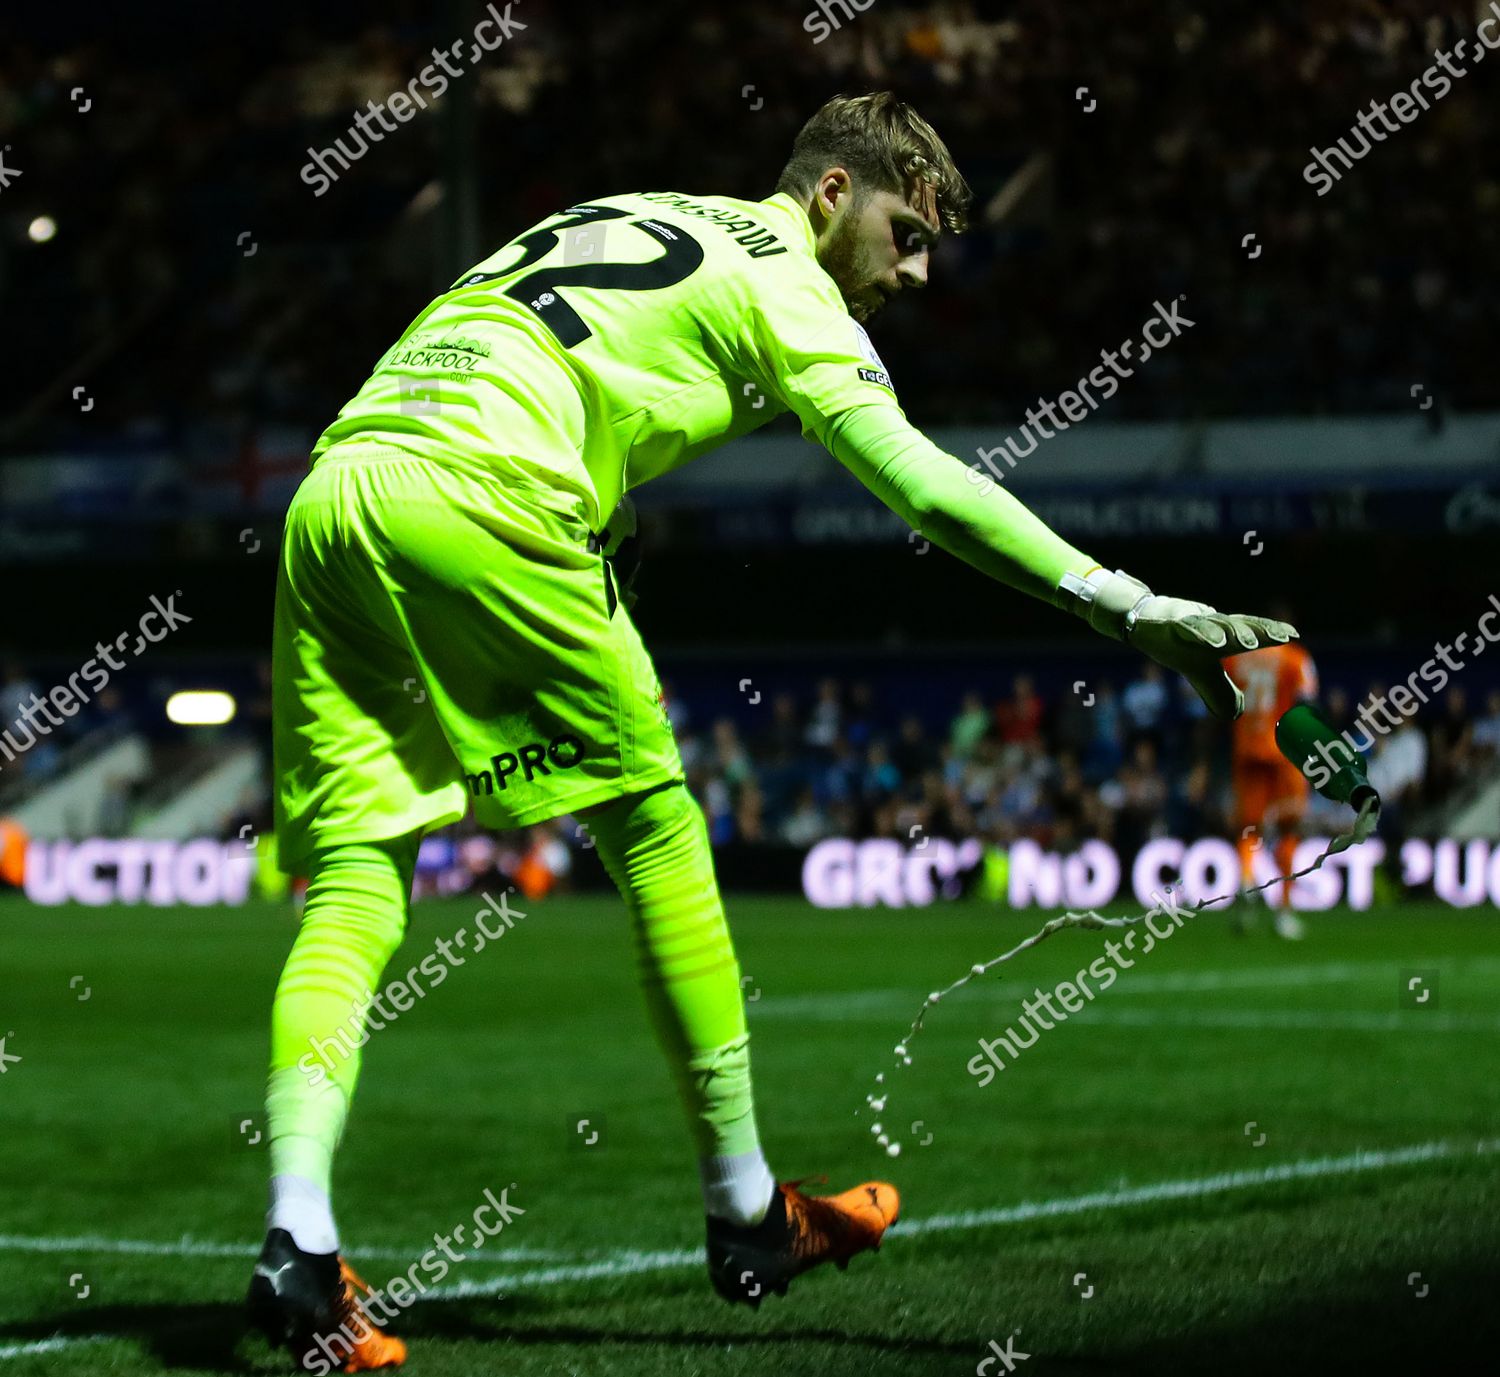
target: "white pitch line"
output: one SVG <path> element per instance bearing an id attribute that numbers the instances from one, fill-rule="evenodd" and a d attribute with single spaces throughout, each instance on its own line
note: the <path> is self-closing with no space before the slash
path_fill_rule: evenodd
<path id="1" fill-rule="evenodd" d="M 883 1010 L 912 1003 L 911 990 L 887 989 L 868 989 L 821 994 L 786 995 L 761 1000 L 747 999 L 747 1013 L 753 1020 L 768 1017 L 839 1017 L 839 1011 L 867 1009 Z"/>
<path id="2" fill-rule="evenodd" d="M 103 1238 L 98 1236 L 63 1237 L 0 1235 L 0 1252 L 126 1254 L 212 1258 L 256 1258 L 261 1246 L 255 1243 L 217 1243 L 184 1238 L 176 1242 Z M 575 1254 L 535 1248 L 512 1248 L 498 1251 L 493 1256 L 502 1261 L 555 1261 L 569 1259 Z M 428 1244 L 414 1249 L 359 1247 L 359 1257 L 382 1260 L 410 1261 L 421 1256 Z"/>
<path id="3" fill-rule="evenodd" d="M 1272 1184 L 1370 1172 L 1429 1162 L 1488 1156 L 1500 1152 L 1500 1138 L 1462 1145 L 1439 1141 L 1393 1149 L 1362 1150 L 1336 1157 L 1323 1157 L 1196 1178 L 1167 1181 L 975 1211 L 935 1215 L 925 1219 L 901 1221 L 890 1230 L 894 1236 L 963 1231 L 1176 1200 L 1200 1198 Z M 445 1299 L 497 1296 L 518 1288 L 608 1277 L 639 1275 L 702 1264 L 701 1248 L 649 1252 L 627 1251 L 597 1262 L 556 1267 L 434 1288 L 424 1292 L 424 1298 Z M 60 1337 L 0 1348 L 0 1360 L 106 1341 L 120 1336 L 94 1335 L 75 1338 Z M 164 1254 L 175 1251 L 172 1245 L 157 1245 Z"/>
<path id="4" fill-rule="evenodd" d="M 1163 1182 L 983 1210 L 933 1216 L 920 1220 L 899 1222 L 890 1230 L 893 1237 L 925 1233 L 962 1231 L 1101 1210 L 1117 1209 L 1172 1200 L 1198 1198 L 1269 1184 L 1367 1172 L 1433 1161 L 1492 1155 L 1500 1150 L 1500 1139 L 1488 1139 L 1469 1145 L 1435 1142 L 1394 1149 L 1358 1151 L 1338 1157 L 1324 1157 L 1197 1178 Z M 501 1295 L 507 1290 L 579 1280 L 642 1274 L 703 1263 L 702 1248 L 655 1253 L 625 1254 L 595 1263 L 560 1267 L 432 1288 L 426 1295 L 444 1299 Z"/>
<path id="5" fill-rule="evenodd" d="M 0 1360 L 37 1354 L 54 1352 L 78 1345 L 106 1342 L 115 1336 L 107 1335 L 91 1335 L 89 1336 L 57 1336 L 50 1339 L 26 1342 L 12 1345 L 0 1346 Z"/>
<path id="6" fill-rule="evenodd" d="M 892 1234 L 943 1232 L 1018 1223 L 1103 1209 L 1114 1209 L 1173 1200 L 1199 1198 L 1257 1186 L 1367 1172 L 1436 1161 L 1488 1156 L 1500 1152 L 1500 1139 L 1489 1139 L 1466 1145 L 1440 1141 L 1393 1149 L 1360 1150 L 1343 1156 L 1315 1158 L 1195 1178 L 1168 1181 L 1039 1202 L 1026 1202 L 1013 1206 L 940 1215 L 893 1226 Z"/>
<path id="7" fill-rule="evenodd" d="M 1320 965 L 1171 972 L 1122 977 L 1118 983 L 1119 992 L 1141 994 L 1210 992 L 1232 989 L 1296 987 L 1325 984 L 1350 983 L 1387 976 L 1398 967 L 1393 963 L 1332 963 Z"/>
<path id="8" fill-rule="evenodd" d="M 1111 988 L 1111 998 L 1121 994 L 1136 995 L 1178 994 L 1243 989 L 1271 989 L 1372 981 L 1393 976 L 1399 970 L 1421 967 L 1451 970 L 1453 957 L 1380 962 L 1346 963 L 1279 967 L 1219 969 L 1152 974 L 1123 971 Z M 747 1004 L 751 1018 L 802 1018 L 814 1021 L 858 1021 L 862 1016 L 912 1007 L 914 996 L 912 989 L 870 989 L 832 993 L 775 996 Z M 1460 958 L 1464 972 L 1500 970 L 1500 961 L 1487 957 Z M 991 987 L 989 993 L 1002 996 L 1004 992 Z M 984 991 L 986 987 L 978 984 L 969 991 Z"/>
<path id="9" fill-rule="evenodd" d="M 1355 983 L 1367 979 L 1383 979 L 1400 970 L 1430 967 L 1448 972 L 1454 970 L 1454 957 L 1377 962 L 1335 963 L 1315 965 L 1175 972 L 1122 976 L 1117 986 L 1118 992 L 1145 994 L 1193 992 L 1243 988 L 1269 988 L 1307 986 L 1328 983 Z M 1500 960 L 1487 957 L 1461 958 L 1459 962 L 1462 972 L 1500 971 Z"/>
<path id="10" fill-rule="evenodd" d="M 1354 1011 L 1332 1012 L 1313 1010 L 1145 1010 L 1105 1009 L 1096 1007 L 1085 1009 L 1068 1021 L 1085 1026 L 1171 1027 L 1303 1031 L 1412 1032 L 1500 1032 L 1500 1018 L 1416 1011 L 1379 1013 Z"/>
<path id="11" fill-rule="evenodd" d="M 647 1252 L 627 1252 L 593 1262 L 561 1266 L 475 1281 L 464 1281 L 432 1288 L 425 1295 L 435 1299 L 498 1296 L 515 1287 L 544 1286 L 568 1282 L 636 1275 L 679 1268 L 704 1261 L 703 1248 L 696 1248 Z"/>
<path id="12" fill-rule="evenodd" d="M 1124 973 L 1112 988 L 1118 993 L 1153 994 L 1221 990 L 1235 988 L 1259 988 L 1351 982 L 1388 973 L 1396 967 L 1385 964 L 1342 964 L 1335 965 L 1165 973 L 1158 975 Z M 752 1016 L 838 1018 L 841 1013 L 909 1005 L 913 997 L 911 989 L 871 989 L 855 991 L 774 997 L 748 1006 Z M 982 990 L 986 987 L 977 985 L 970 992 Z"/>

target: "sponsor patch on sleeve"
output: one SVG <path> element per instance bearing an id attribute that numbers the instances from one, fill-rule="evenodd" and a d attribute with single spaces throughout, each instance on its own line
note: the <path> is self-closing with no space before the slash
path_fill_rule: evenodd
<path id="1" fill-rule="evenodd" d="M 855 334 L 856 347 L 860 355 L 868 361 L 871 367 L 859 367 L 858 373 L 861 380 L 881 385 L 894 393 L 894 386 L 886 369 L 868 334 L 859 322 L 851 321 Z"/>
<path id="2" fill-rule="evenodd" d="M 877 369 L 884 371 L 884 365 L 867 332 L 859 322 L 850 320 L 855 333 L 856 345 L 859 353 Z"/>

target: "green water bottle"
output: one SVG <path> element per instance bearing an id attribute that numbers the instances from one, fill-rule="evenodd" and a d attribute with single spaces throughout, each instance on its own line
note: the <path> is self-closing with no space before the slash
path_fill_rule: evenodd
<path id="1" fill-rule="evenodd" d="M 1284 757 L 1292 762 L 1320 795 L 1333 801 L 1350 805 L 1362 815 L 1377 814 L 1380 807 L 1379 795 L 1368 780 L 1364 759 L 1327 721 L 1318 709 L 1308 703 L 1300 703 L 1288 710 L 1279 720 L 1275 729 L 1275 740 Z"/>

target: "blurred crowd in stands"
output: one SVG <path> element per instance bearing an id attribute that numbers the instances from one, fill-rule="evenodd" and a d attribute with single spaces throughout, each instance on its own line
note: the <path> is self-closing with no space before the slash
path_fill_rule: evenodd
<path id="1" fill-rule="evenodd" d="M 783 694 L 773 699 L 764 725 L 746 731 L 729 718 L 698 724 L 687 706 L 669 694 L 669 707 L 692 790 L 705 810 L 714 842 L 782 843 L 805 848 L 823 837 L 979 836 L 1001 844 L 1024 836 L 1063 851 L 1091 836 L 1131 849 L 1154 835 L 1230 836 L 1233 823 L 1227 728 L 1211 719 L 1186 684 L 1149 665 L 1118 690 L 1107 681 L 1043 702 L 1029 676 L 1016 675 L 1010 693 L 996 701 L 971 689 L 947 722 L 928 722 L 875 698 L 868 685 L 825 678 L 811 703 Z M 1474 712 L 1464 689 L 1455 685 L 1429 713 L 1374 739 L 1367 765 L 1393 824 L 1454 797 L 1461 786 L 1500 763 L 1500 691 L 1490 691 Z M 1332 725 L 1360 744 L 1369 734 L 1353 724 L 1359 701 L 1332 687 L 1322 705 Z M 1307 826 L 1339 830 L 1353 815 L 1313 795 Z"/>
<path id="2" fill-rule="evenodd" d="M 185 729 L 167 720 L 166 701 L 177 690 L 201 687 L 201 676 L 164 673 L 107 684 L 92 694 L 70 667 L 54 663 L 42 668 L 11 659 L 0 662 L 0 816 L 42 788 L 79 770 L 102 771 L 99 809 L 88 808 L 89 822 L 69 821 L 69 835 L 133 836 L 156 799 L 219 761 L 226 742 L 241 742 L 254 746 L 270 766 L 270 663 L 262 658 L 234 669 L 226 682 L 237 702 L 236 717 L 225 727 Z M 241 800 L 225 800 L 242 811 L 235 825 L 252 818 L 259 830 L 269 830 L 270 809 L 263 788 L 251 788 Z M 144 748 L 113 761 L 107 750 L 129 736 Z M 54 692 L 64 687 L 72 715 L 58 710 Z M 206 819 L 205 830 L 214 831 L 220 820 Z M 71 678 L 81 695 L 65 689 Z"/>
<path id="3" fill-rule="evenodd" d="M 0 662 L 0 798 L 54 778 L 64 770 L 74 747 L 87 751 L 130 730 L 134 721 L 119 690 L 109 685 L 74 710 L 73 716 L 60 713 L 48 702 L 53 682 L 41 680 L 17 661 Z M 37 707 L 38 702 L 48 705 L 46 713 Z"/>
<path id="4" fill-rule="evenodd" d="M 826 677 L 805 693 L 776 692 L 738 717 L 699 718 L 691 703 L 663 684 L 691 791 L 704 809 L 714 846 L 809 848 L 824 837 L 977 838 L 1001 847 L 1023 837 L 1063 852 L 1094 836 L 1129 852 L 1154 836 L 1233 836 L 1235 808 L 1230 785 L 1228 728 L 1208 717 L 1192 690 L 1148 662 L 1123 685 L 1092 677 L 1079 691 L 1040 695 L 1031 676 L 1018 673 L 1002 696 L 954 689 L 952 714 L 938 720 L 910 711 L 893 689 L 882 698 L 865 680 Z M 240 713 L 232 727 L 197 736 L 166 724 L 160 710 L 168 680 L 133 702 L 108 687 L 84 711 L 41 734 L 16 727 L 20 706 L 50 692 L 47 678 L 11 661 L 0 667 L 0 815 L 71 769 L 97 769 L 103 748 L 134 731 L 149 743 L 149 762 L 132 776 L 106 781 L 106 805 L 88 830 L 107 837 L 131 835 L 154 788 L 175 776 L 190 778 L 233 740 L 255 743 L 270 766 L 265 663 L 246 674 Z M 1440 824 L 1434 811 L 1500 771 L 1500 689 L 1484 690 L 1474 703 L 1462 686 L 1450 686 L 1440 700 L 1386 735 L 1375 734 L 1367 759 L 1369 775 L 1386 802 L 1381 831 L 1390 842 Z M 587 833 L 568 817 L 496 837 L 469 819 L 439 837 L 452 850 L 442 866 L 448 893 L 499 872 L 533 898 L 564 882 Z M 260 786 L 225 802 L 223 817 L 204 826 L 228 838 L 271 832 L 268 767 Z M 1372 734 L 1355 725 L 1355 711 L 1385 686 L 1375 683 L 1360 701 L 1331 686 L 1319 704 L 1333 725 L 1358 745 Z M 1332 836 L 1349 824 L 1350 810 L 1312 795 L 1303 830 Z"/>
<path id="5" fill-rule="evenodd" d="M 777 693 L 741 716 L 703 720 L 667 681 L 663 690 L 690 788 L 705 810 L 714 843 L 782 843 L 803 848 L 828 835 L 910 837 L 915 826 L 928 836 L 1010 838 L 1025 836 L 1060 848 L 1088 835 L 1131 845 L 1163 830 L 1183 837 L 1222 834 L 1231 823 L 1228 728 L 1210 719 L 1192 690 L 1148 662 L 1119 688 L 1106 679 L 1044 699 L 1024 672 L 997 698 L 974 689 L 955 695 L 952 717 L 934 721 L 877 695 L 868 681 L 825 677 L 808 694 Z M 166 723 L 160 705 L 171 684 L 155 684 L 149 697 L 130 704 L 110 685 L 80 711 L 39 733 L 20 726 L 20 706 L 49 694 L 51 681 L 13 660 L 0 665 L 0 796 L 44 784 L 129 731 L 144 735 L 165 765 L 188 734 Z M 1399 729 L 1375 736 L 1366 764 L 1389 809 L 1419 811 L 1442 803 L 1500 761 L 1500 690 L 1488 690 L 1476 703 L 1457 685 Z M 269 756 L 268 664 L 255 664 L 229 736 L 252 741 Z M 1359 744 L 1370 734 L 1355 724 L 1354 711 L 1385 687 L 1377 683 L 1358 701 L 1335 685 L 1319 704 L 1333 727 Z M 128 799 L 118 820 L 121 833 L 129 828 Z M 211 751 L 225 736 L 215 731 Z"/>
<path id="6" fill-rule="evenodd" d="M 11 395 L 0 455 L 127 443 L 171 447 L 189 484 L 224 483 L 246 511 L 274 501 L 305 468 L 306 440 L 330 421 L 400 330 L 472 261 L 454 247 L 455 167 L 473 172 L 479 258 L 544 217 L 589 196 L 656 188 L 760 198 L 770 194 L 798 126 L 832 93 L 892 87 L 941 131 L 977 194 L 971 233 L 940 244 L 924 299 L 895 301 L 872 331 L 915 423 L 1017 425 L 1026 408 L 1067 388 L 1165 302 L 1181 296 L 1192 339 L 1137 368 L 1108 407 L 1118 419 L 1414 410 L 1414 382 L 1440 401 L 1426 416 L 1500 406 L 1490 344 L 1500 307 L 1500 112 L 1484 74 L 1454 78 L 1451 92 L 1374 147 L 1321 198 L 1302 176 L 1315 148 L 1331 148 L 1372 101 L 1408 87 L 1483 16 L 1469 0 L 1308 0 L 1300 5 L 1019 3 L 808 0 L 791 6 L 601 5 L 588 0 L 517 0 L 514 30 L 498 50 L 463 62 L 475 126 L 464 130 L 457 89 L 381 139 L 320 197 L 299 174 L 371 102 L 385 103 L 486 14 L 476 3 L 261 0 L 252 19 L 184 6 L 140 6 L 108 27 L 33 5 L 0 13 L 0 142 L 13 177 L 0 200 L 0 305 L 13 328 L 0 347 Z M 672 698 L 686 769 L 719 843 L 807 845 L 826 834 L 1031 836 L 1058 846 L 1092 834 L 1128 844 L 1162 828 L 1186 835 L 1224 830 L 1229 814 L 1226 731 L 1149 666 L 1128 683 L 1043 695 L 1022 675 L 1003 696 L 957 692 L 949 720 L 911 715 L 857 681 L 767 700 L 755 716 L 716 719 Z M 1442 802 L 1500 751 L 1500 695 L 1456 689 L 1374 747 L 1371 772 L 1397 816 Z M 65 770 L 71 748 L 159 717 L 155 705 L 110 692 L 0 766 L 0 802 Z M 11 664 L 0 675 L 0 731 L 43 676 Z M 578 843 L 564 824 L 539 830 L 525 855 Z M 117 822 L 127 829 L 146 781 L 121 786 Z M 1338 728 L 1358 703 L 1334 688 L 1324 701 Z M 835 32 L 816 42 L 804 17 L 840 15 Z"/>
<path id="7" fill-rule="evenodd" d="M 1467 410 L 1500 403 L 1500 379 L 1487 364 L 1500 287 L 1492 268 L 1500 235 L 1500 109 L 1474 77 L 1380 144 L 1321 199 L 1301 175 L 1312 147 L 1329 148 L 1369 103 L 1407 85 L 1476 21 L 1473 4 L 1318 0 L 1294 6 L 977 3 L 820 5 L 847 18 L 821 43 L 803 25 L 805 6 L 610 5 L 527 0 L 505 45 L 465 66 L 475 94 L 480 256 L 543 217 L 592 194 L 659 188 L 768 196 L 797 126 L 831 93 L 890 85 L 909 98 L 946 137 L 978 195 L 973 232 L 939 247 L 927 300 L 894 304 L 876 336 L 914 421 L 1013 423 L 1040 397 L 1055 397 L 1153 313 L 1153 302 L 1184 294 L 1183 315 L 1212 324 L 1136 371 L 1111 407 L 1121 417 L 1409 409 L 1412 382 Z M 26 322 L 2 347 L 12 392 L 40 400 L 11 418 L 13 444 L 85 442 L 108 432 L 171 444 L 220 464 L 253 429 L 321 430 L 428 298 L 468 266 L 443 250 L 444 101 L 387 134 L 320 199 L 298 175 L 310 155 L 348 130 L 354 113 L 407 87 L 484 9 L 391 0 L 374 10 L 338 3 L 308 8 L 267 0 L 252 19 L 139 17 L 107 35 L 37 11 L 0 16 L 0 136 L 21 175 L 0 203 L 0 295 L 8 320 Z M 1023 166 L 1030 189 L 1001 224 L 987 223 L 986 207 Z M 65 399 L 83 358 L 99 410 L 85 417 Z M 39 215 L 56 222 L 50 242 L 32 243 L 27 229 Z"/>

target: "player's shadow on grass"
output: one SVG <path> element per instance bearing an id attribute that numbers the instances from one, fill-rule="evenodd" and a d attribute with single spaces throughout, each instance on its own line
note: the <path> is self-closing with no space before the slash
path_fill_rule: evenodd
<path id="1" fill-rule="evenodd" d="M 246 1373 L 264 1370 L 264 1363 L 256 1363 L 239 1351 L 246 1331 L 245 1307 L 241 1301 L 223 1303 L 139 1305 L 81 1306 L 52 1318 L 20 1323 L 0 1324 L 0 1343 L 24 1343 L 57 1339 L 117 1338 L 137 1343 L 165 1368 L 196 1367 L 231 1373 Z M 78 1348 L 77 1370 L 94 1370 L 98 1363 L 86 1347 Z"/>
<path id="2" fill-rule="evenodd" d="M 1266 1308 L 1253 1322 L 1215 1328 L 1204 1326 L 1131 1353 L 1121 1348 L 1115 1355 L 1122 1373 L 1204 1373 L 1219 1377 L 1267 1377 L 1307 1377 L 1349 1373 L 1471 1374 L 1500 1372 L 1500 1314 L 1495 1305 L 1500 1266 L 1493 1258 L 1446 1259 L 1404 1280 L 1397 1265 L 1380 1276 L 1367 1271 L 1349 1276 L 1335 1296 L 1313 1286 L 1306 1298 Z"/>
<path id="3" fill-rule="evenodd" d="M 903 1338 L 897 1342 L 888 1331 L 861 1332 L 849 1327 L 755 1329 L 751 1311 L 742 1307 L 728 1308 L 714 1296 L 702 1300 L 680 1293 L 654 1292 L 654 1299 L 676 1300 L 690 1306 L 696 1318 L 710 1304 L 726 1318 L 739 1317 L 735 1327 L 678 1329 L 658 1323 L 650 1328 L 633 1322 L 623 1309 L 615 1326 L 561 1323 L 549 1318 L 559 1306 L 542 1294 L 519 1293 L 498 1301 L 424 1301 L 413 1306 L 401 1331 L 405 1338 L 457 1341 L 501 1341 L 533 1348 L 561 1345 L 607 1346 L 614 1345 L 676 1346 L 686 1349 L 759 1346 L 768 1350 L 812 1343 L 916 1354 L 957 1355 L 974 1353 L 974 1341 Z M 775 1317 L 787 1302 L 774 1298 L 762 1314 Z"/>
<path id="4" fill-rule="evenodd" d="M 1367 1274 L 1350 1276 L 1340 1296 L 1314 1292 L 1298 1302 L 1267 1308 L 1250 1323 L 1200 1328 L 1133 1350 L 1104 1341 L 1093 1351 L 1075 1335 L 1052 1352 L 1045 1369 L 1055 1377 L 1175 1373 L 1221 1377 L 1388 1372 L 1490 1372 L 1500 1333 L 1493 1297 L 1500 1286 L 1500 1265 L 1488 1258 L 1459 1266 L 1448 1258 L 1428 1276 L 1426 1294 Z M 964 1373 L 985 1349 L 982 1339 L 937 1340 L 826 1326 L 759 1331 L 741 1321 L 704 1330 L 633 1324 L 623 1311 L 616 1326 L 548 1322 L 555 1304 L 544 1295 L 522 1293 L 498 1300 L 471 1299 L 418 1302 L 403 1316 L 399 1331 L 408 1341 L 496 1342 L 543 1351 L 550 1347 L 666 1346 L 698 1351 L 732 1345 L 759 1348 L 770 1359 L 812 1343 L 902 1355 L 904 1373 Z M 80 1307 L 48 1319 L 0 1325 L 0 1344 L 105 1336 L 136 1342 L 165 1370 L 192 1368 L 230 1374 L 287 1372 L 286 1354 L 273 1355 L 261 1339 L 248 1337 L 244 1309 L 238 1302 Z M 80 1365 L 94 1366 L 83 1348 Z M 1033 1342 L 1046 1342 L 1041 1328 Z"/>
<path id="5" fill-rule="evenodd" d="M 547 1316 L 556 1306 L 543 1295 L 521 1294 L 500 1299 L 431 1300 L 414 1304 L 394 1327 L 407 1341 L 505 1342 L 540 1349 L 552 1346 L 676 1346 L 688 1349 L 763 1346 L 768 1350 L 811 1343 L 861 1347 L 884 1352 L 896 1347 L 890 1334 L 824 1327 L 761 1332 L 745 1328 L 706 1331 L 634 1326 L 623 1313 L 616 1327 L 548 1323 Z M 116 1338 L 137 1343 L 165 1370 L 188 1368 L 234 1374 L 292 1370 L 284 1353 L 273 1354 L 262 1339 L 249 1332 L 242 1302 L 181 1305 L 122 1305 L 78 1308 L 49 1319 L 0 1325 L 0 1343 L 25 1343 L 58 1339 Z M 906 1339 L 898 1345 L 903 1354 L 941 1356 L 946 1370 L 955 1355 L 971 1354 L 975 1343 Z M 93 1366 L 85 1355 L 80 1362 Z"/>

